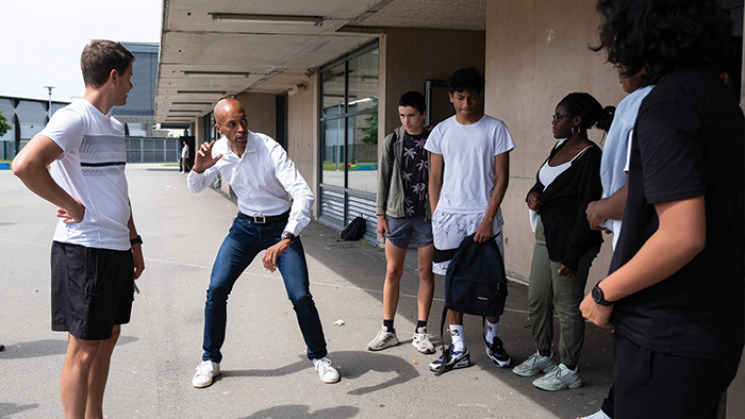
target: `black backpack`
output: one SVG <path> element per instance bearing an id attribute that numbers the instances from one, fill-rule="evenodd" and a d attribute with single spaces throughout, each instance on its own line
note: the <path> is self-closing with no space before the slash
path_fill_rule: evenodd
<path id="1" fill-rule="evenodd" d="M 477 243 L 473 240 L 474 234 L 465 237 L 455 252 L 447 268 L 445 279 L 445 304 L 441 320 L 440 333 L 442 342 L 443 362 L 434 375 L 438 376 L 445 372 L 444 367 L 451 355 L 449 349 L 445 344 L 444 331 L 448 309 L 463 313 L 482 316 L 482 327 L 486 317 L 493 316 L 498 316 L 503 313 L 507 294 L 507 284 L 502 255 L 494 240 L 501 232 L 483 243 Z"/>
<path id="2" fill-rule="evenodd" d="M 363 217 L 357 216 L 342 230 L 341 235 L 341 239 L 351 241 L 361 240 L 365 233 L 366 229 L 366 223 Z"/>
<path id="3" fill-rule="evenodd" d="M 503 313 L 507 292 L 507 283 L 502 256 L 493 237 L 483 243 L 476 243 L 473 239 L 474 235 L 468 235 L 461 243 L 457 249 L 446 271 L 445 298 L 446 308 L 468 314 L 484 316 L 498 316 Z"/>

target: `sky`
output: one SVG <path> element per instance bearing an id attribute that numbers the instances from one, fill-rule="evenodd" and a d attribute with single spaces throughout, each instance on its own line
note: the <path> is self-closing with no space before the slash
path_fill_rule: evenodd
<path id="1" fill-rule="evenodd" d="M 84 86 L 80 69 L 80 56 L 85 45 L 93 39 L 109 39 L 121 42 L 159 42 L 162 18 L 162 0 L 0 0 L 0 95 L 42 99 L 49 99 L 48 91 L 44 86 L 55 86 L 52 93 L 52 100 L 68 100 L 84 95 Z"/>

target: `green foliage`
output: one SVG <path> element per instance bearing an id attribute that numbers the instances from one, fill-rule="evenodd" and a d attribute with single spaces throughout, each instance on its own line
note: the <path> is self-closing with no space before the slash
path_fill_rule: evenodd
<path id="1" fill-rule="evenodd" d="M 4 136 L 5 134 L 13 128 L 8 122 L 7 120 L 2 113 L 1 111 L 0 114 L 0 137 Z"/>
<path id="2" fill-rule="evenodd" d="M 365 118 L 368 126 L 359 129 L 364 136 L 361 141 L 366 144 L 377 144 L 378 140 L 378 113 L 376 112 Z M 378 98 L 374 96 L 373 101 L 377 111 Z"/>

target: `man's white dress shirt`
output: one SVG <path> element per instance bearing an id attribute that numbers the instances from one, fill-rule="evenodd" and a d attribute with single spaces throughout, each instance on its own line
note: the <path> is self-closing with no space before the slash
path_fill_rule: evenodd
<path id="1" fill-rule="evenodd" d="M 236 195 L 240 212 L 250 216 L 278 216 L 290 210 L 289 220 L 284 230 L 297 236 L 310 222 L 311 208 L 315 198 L 310 188 L 282 147 L 274 140 L 267 135 L 249 132 L 246 150 L 240 158 L 233 152 L 228 141 L 224 136 L 217 140 L 212 149 L 212 156 L 223 155 L 214 166 L 199 174 L 192 170 L 188 176 L 188 188 L 193 193 L 199 192 L 211 184 L 219 171 L 223 179 L 229 183 Z"/>

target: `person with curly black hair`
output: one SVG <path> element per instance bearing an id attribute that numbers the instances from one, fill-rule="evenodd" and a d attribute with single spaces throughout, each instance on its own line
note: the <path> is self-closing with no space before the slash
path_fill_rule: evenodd
<path id="1" fill-rule="evenodd" d="M 518 376 L 531 377 L 542 372 L 546 374 L 533 381 L 533 385 L 544 390 L 553 391 L 578 388 L 583 384 L 578 371 L 578 363 L 584 340 L 584 321 L 579 310 L 591 263 L 598 253 L 602 242 L 601 232 L 591 230 L 585 216 L 586 204 L 600 198 L 602 190 L 600 175 L 601 149 L 588 138 L 587 131 L 595 126 L 607 131 L 613 114 L 613 106 L 604 107 L 589 93 L 571 93 L 558 102 L 552 120 L 552 134 L 558 141 L 538 171 L 535 184 L 528 193 L 526 200 L 531 216 L 531 226 L 536 238 L 531 265 L 528 298 L 532 331 L 536 352 L 512 370 Z M 554 311 L 558 315 L 560 323 L 559 364 L 551 351 Z"/>
<path id="2" fill-rule="evenodd" d="M 597 7 L 605 21 L 601 25 L 599 50 L 607 50 L 608 60 L 628 75 L 642 74 L 642 85 L 656 84 L 640 106 L 630 150 L 628 192 L 621 235 L 614 253 L 609 276 L 597 284 L 580 306 L 583 316 L 598 326 L 614 327 L 615 397 L 614 418 L 716 418 L 720 398 L 736 374 L 745 340 L 745 286 L 744 282 L 745 216 L 745 120 L 742 111 L 720 79 L 717 71 L 731 54 L 730 39 L 732 24 L 717 2 L 705 0 L 599 0 Z"/>

